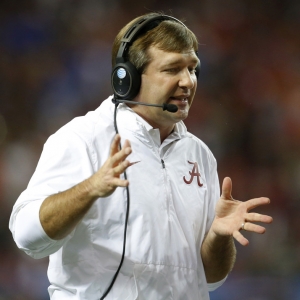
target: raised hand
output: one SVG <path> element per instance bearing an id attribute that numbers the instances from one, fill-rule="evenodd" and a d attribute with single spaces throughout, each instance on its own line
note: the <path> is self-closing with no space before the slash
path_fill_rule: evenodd
<path id="1" fill-rule="evenodd" d="M 114 139 L 111 145 L 110 154 L 108 158 L 101 168 L 92 176 L 88 180 L 91 189 L 94 196 L 99 197 L 106 197 L 110 195 L 114 192 L 117 187 L 125 187 L 129 185 L 128 180 L 121 179 L 120 176 L 131 164 L 128 160 L 125 160 L 132 151 L 130 143 L 127 139 L 125 141 L 121 151 L 119 148 L 119 144 L 121 139 L 119 134 L 117 134 Z"/>
<path id="2" fill-rule="evenodd" d="M 84 216 L 94 202 L 100 197 L 106 197 L 113 193 L 117 187 L 124 187 L 128 186 L 129 182 L 120 178 L 120 176 L 130 164 L 125 158 L 132 152 L 130 142 L 126 140 L 121 151 L 119 150 L 120 136 L 116 135 L 111 145 L 110 155 L 102 167 L 97 172 L 87 179 L 65 191 L 54 194 L 46 198 L 42 204 L 40 210 L 40 219 L 42 226 L 50 238 L 59 240 L 59 239 L 63 238 L 73 230 L 77 224 Z"/>
<path id="3" fill-rule="evenodd" d="M 252 223 L 255 222 L 270 223 L 273 221 L 272 217 L 252 212 L 248 212 L 259 206 L 265 205 L 270 203 L 270 199 L 265 197 L 255 198 L 244 202 L 233 199 L 232 194 L 232 182 L 230 178 L 225 177 L 222 186 L 222 194 L 216 206 L 216 216 L 211 228 L 216 235 L 225 236 L 231 235 L 241 244 L 245 246 L 249 244 L 249 242 L 243 235 L 241 231 L 242 230 L 263 234 L 265 231 L 265 227 Z"/>

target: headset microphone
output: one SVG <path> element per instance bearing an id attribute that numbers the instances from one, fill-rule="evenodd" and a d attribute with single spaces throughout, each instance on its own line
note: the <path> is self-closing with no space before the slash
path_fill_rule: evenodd
<path id="1" fill-rule="evenodd" d="M 178 107 L 176 105 L 172 104 L 163 103 L 162 105 L 146 103 L 142 102 L 138 102 L 130 100 L 116 99 L 115 98 L 111 101 L 116 104 L 121 103 L 126 103 L 140 105 L 148 106 L 159 107 L 163 109 L 164 110 L 168 110 L 166 111 L 174 113 L 178 111 Z"/>

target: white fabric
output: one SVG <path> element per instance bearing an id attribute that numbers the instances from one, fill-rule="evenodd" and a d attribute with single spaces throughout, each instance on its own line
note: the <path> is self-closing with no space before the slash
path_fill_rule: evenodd
<path id="1" fill-rule="evenodd" d="M 132 162 L 139 162 L 127 169 L 130 195 L 130 212 L 127 236 L 126 255 L 123 266 L 113 287 L 106 299 L 149 300 L 183 299 L 188 300 L 209 300 L 208 290 L 213 290 L 221 285 L 224 281 L 207 285 L 200 255 L 201 244 L 213 221 L 215 204 L 220 195 L 215 159 L 206 145 L 187 131 L 183 122 L 177 123 L 174 132 L 161 144 L 158 130 L 153 128 L 123 103 L 118 107 L 117 122 L 123 145 L 125 139 L 131 140 L 132 154 L 127 158 Z M 40 258 L 50 255 L 48 275 L 51 284 L 49 291 L 52 300 L 85 299 L 95 300 L 100 298 L 110 283 L 120 261 L 122 250 L 124 222 L 126 207 L 126 189 L 118 188 L 110 197 L 98 199 L 72 233 L 62 240 L 54 241 L 47 236 L 39 222 L 39 208 L 43 200 L 48 196 L 65 190 L 88 178 L 102 166 L 109 154 L 111 142 L 116 133 L 113 124 L 114 105 L 109 97 L 94 111 L 85 116 L 76 118 L 62 128 L 48 139 L 35 172 L 26 190 L 22 193 L 14 206 L 10 221 L 10 227 L 17 245 L 33 258 Z M 190 185 L 183 181 L 190 179 L 193 166 L 190 162 L 197 162 L 202 186 L 198 185 L 196 175 Z"/>

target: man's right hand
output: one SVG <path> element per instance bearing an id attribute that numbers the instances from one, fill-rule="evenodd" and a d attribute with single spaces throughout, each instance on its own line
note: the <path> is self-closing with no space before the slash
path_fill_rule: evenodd
<path id="1" fill-rule="evenodd" d="M 111 145 L 110 155 L 104 164 L 97 172 L 87 179 L 67 190 L 47 197 L 42 204 L 40 210 L 40 220 L 43 228 L 50 238 L 60 240 L 70 233 L 84 216 L 92 205 L 94 201 L 100 197 L 106 197 L 112 194 L 117 187 L 125 187 L 129 184 L 128 180 L 121 179 L 120 176 L 131 164 L 128 160 L 125 160 L 132 151 L 129 140 L 124 141 L 123 149 L 119 150 L 120 137 L 117 133 Z"/>
<path id="2" fill-rule="evenodd" d="M 121 139 L 118 133 L 114 138 L 111 145 L 110 154 L 108 158 L 102 167 L 93 175 L 86 181 L 87 184 L 92 196 L 95 197 L 106 197 L 110 195 L 114 192 L 117 187 L 125 187 L 129 185 L 129 181 L 120 178 L 120 174 L 121 174 L 131 165 L 129 161 L 125 160 L 129 154 L 130 155 L 132 151 L 130 143 L 128 140 L 125 140 L 122 150 L 119 149 L 119 145 Z"/>

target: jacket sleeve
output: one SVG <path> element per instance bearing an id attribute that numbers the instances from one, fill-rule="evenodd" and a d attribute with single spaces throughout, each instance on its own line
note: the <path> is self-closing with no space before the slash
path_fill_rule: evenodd
<path id="1" fill-rule="evenodd" d="M 52 240 L 44 231 L 39 218 L 39 212 L 42 202 L 49 196 L 59 192 L 67 190 L 90 176 L 94 173 L 94 156 L 90 151 L 89 143 L 83 138 L 84 134 L 76 134 L 70 130 L 62 129 L 49 138 L 45 145 L 39 162 L 26 190 L 20 195 L 13 208 L 9 223 L 9 227 L 12 233 L 17 246 L 33 258 L 41 258 L 49 255 L 59 250 L 73 235 L 74 231 L 62 240 Z"/>
<path id="2" fill-rule="evenodd" d="M 72 233 L 64 239 L 58 240 L 53 240 L 46 234 L 41 225 L 39 217 L 39 210 L 41 205 L 43 201 L 39 200 L 40 201 L 32 201 L 18 210 L 13 210 L 10 220 L 10 228 L 12 232 L 15 241 L 18 247 L 30 256 L 36 259 L 42 258 L 47 256 L 55 252 L 60 249 L 63 244 L 70 238 L 72 237 Z"/>
<path id="3" fill-rule="evenodd" d="M 210 169 L 209 175 L 210 181 L 210 189 L 209 193 L 210 197 L 209 202 L 208 216 L 207 221 L 206 232 L 207 234 L 209 230 L 215 217 L 215 208 L 216 204 L 220 197 L 221 193 L 220 188 L 220 184 L 218 175 L 217 170 L 217 163 L 215 158 L 211 152 L 210 153 Z M 208 289 L 210 292 L 215 290 L 221 286 L 226 280 L 227 276 L 225 278 L 220 281 L 213 283 L 208 283 Z"/>

